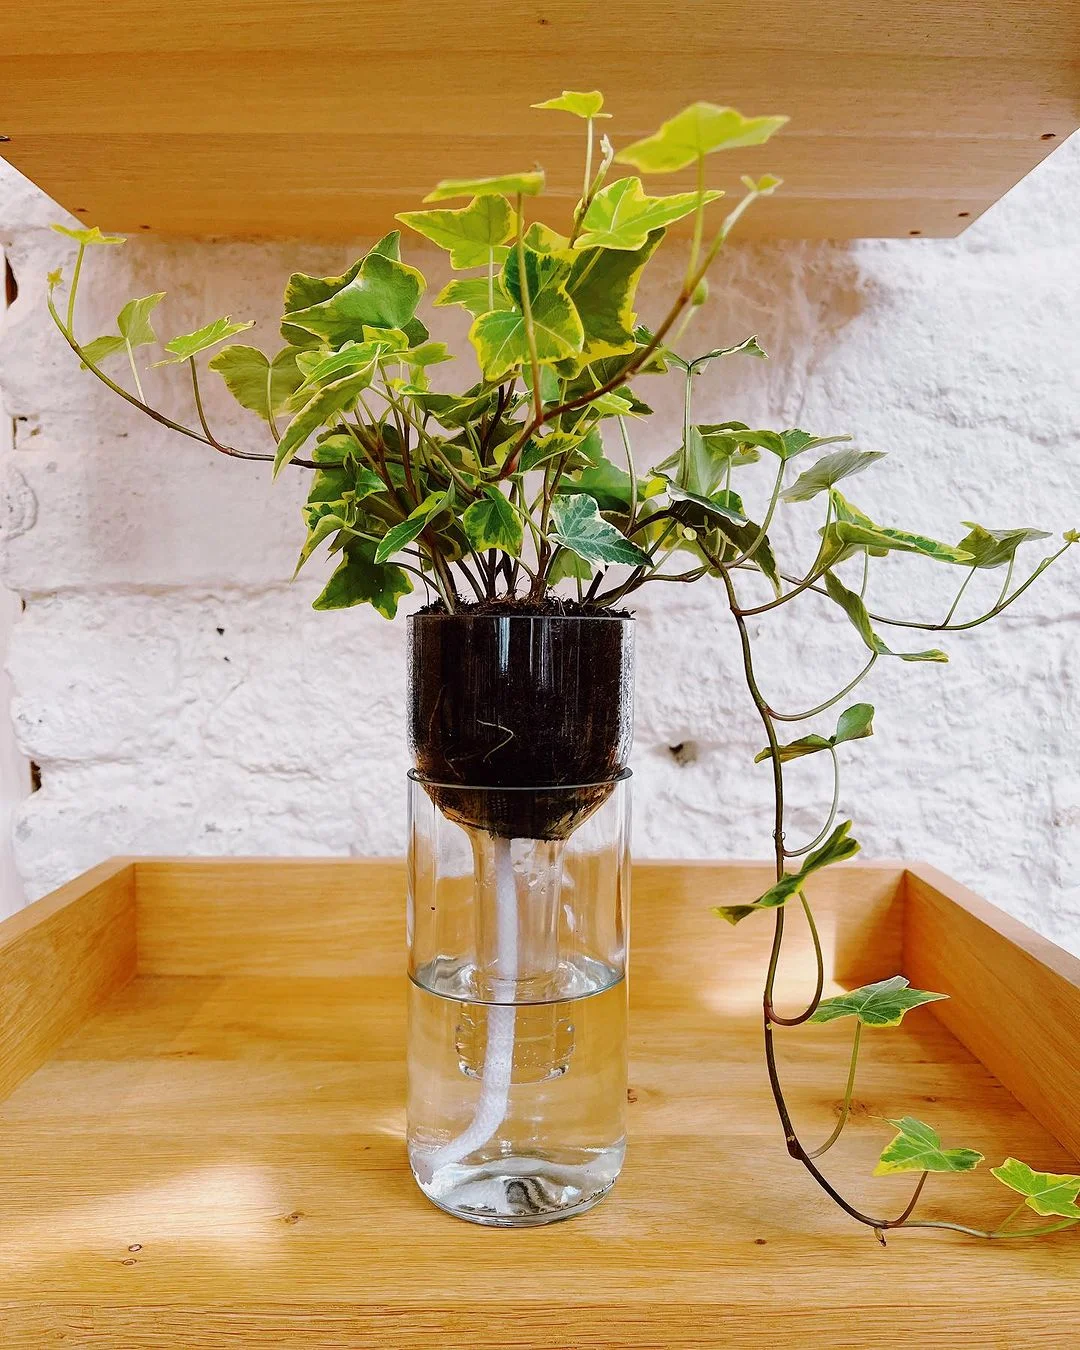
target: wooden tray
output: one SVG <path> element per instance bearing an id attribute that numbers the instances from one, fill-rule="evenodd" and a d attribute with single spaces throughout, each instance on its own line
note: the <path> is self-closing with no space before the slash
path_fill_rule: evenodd
<path id="1" fill-rule="evenodd" d="M 1024 1243 L 986 1243 L 930 1231 L 892 1234 L 887 1251 L 834 1209 L 784 1151 L 761 1062 L 759 1004 L 768 923 L 720 924 L 706 906 L 752 897 L 768 884 L 765 864 L 641 864 L 635 869 L 630 1157 L 616 1190 L 595 1211 L 570 1223 L 522 1232 L 480 1229 L 442 1216 L 414 1189 L 403 1158 L 403 867 L 399 862 L 148 860 L 111 861 L 0 925 L 0 1340 L 4 1347 L 218 1350 L 240 1346 L 492 1350 L 725 1347 L 1074 1346 L 1080 1337 L 1080 1244 L 1073 1233 Z M 1080 1147 L 1080 963 L 929 868 L 867 864 L 831 870 L 813 894 L 835 982 L 853 984 L 899 972 L 952 1000 L 912 1014 L 900 1029 L 867 1033 L 850 1132 L 829 1158 L 831 1174 L 880 1211 L 901 1209 L 911 1179 L 869 1177 L 890 1129 L 879 1118 L 911 1112 L 996 1162 L 1011 1152 L 1040 1169 L 1072 1170 Z M 810 1138 L 829 1131 L 842 1089 L 850 1028 L 840 1023 L 784 1033 L 781 1054 L 795 1112 Z M 983 1168 L 974 1175 L 930 1181 L 927 1213 L 993 1224 L 1010 1200 Z M 783 982 L 796 1003 L 808 974 L 808 950 L 797 931 Z"/>

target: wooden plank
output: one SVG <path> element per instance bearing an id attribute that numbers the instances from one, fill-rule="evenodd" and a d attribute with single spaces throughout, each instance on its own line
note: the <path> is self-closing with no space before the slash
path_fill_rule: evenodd
<path id="1" fill-rule="evenodd" d="M 978 1244 L 931 1231 L 891 1234 L 888 1253 L 836 1210 L 784 1153 L 761 1060 L 760 983 L 769 923 L 726 927 L 707 907 L 752 898 L 770 878 L 767 863 L 640 863 L 635 866 L 628 1161 L 614 1193 L 582 1220 L 519 1233 L 471 1228 L 434 1211 L 411 1183 L 402 1146 L 404 1088 L 403 865 L 353 860 L 144 860 L 127 873 L 138 908 L 144 968 L 185 972 L 140 974 L 59 1044 L 47 1062 L 0 1103 L 0 1315 L 5 1350 L 31 1350 L 57 1339 L 92 1350 L 364 1345 L 376 1350 L 424 1350 L 434 1342 L 467 1350 L 503 1350 L 509 1339 L 528 1350 L 681 1350 L 880 1346 L 883 1336 L 928 1350 L 955 1343 L 1052 1350 L 1080 1339 L 1074 1241 Z M 1010 1151 L 1049 1171 L 1071 1167 L 1065 1149 L 928 1011 L 885 1033 L 865 1035 L 852 1117 L 827 1171 L 851 1196 L 887 1213 L 902 1209 L 911 1179 L 869 1175 L 888 1131 L 882 1119 L 911 1110 L 997 1161 Z M 903 868 L 886 864 L 842 866 L 817 879 L 814 899 L 830 966 L 846 983 L 893 973 L 903 961 Z M 842 1091 L 850 1031 L 839 1023 L 778 1032 L 780 1068 L 800 1130 L 812 1141 L 829 1133 Z M 999 1185 L 983 1170 L 928 1186 L 925 1215 L 991 1224 L 1009 1207 Z M 811 971 L 806 937 L 794 921 L 783 983 L 794 1002 Z M 21 942 L 48 923 L 55 901 L 21 920 Z M 1037 965 L 1057 969 L 1062 957 L 1039 947 Z"/>
<path id="2" fill-rule="evenodd" d="M 932 867 L 921 865 L 910 868 L 905 879 L 904 959 L 907 972 L 915 985 L 951 995 L 949 1001 L 934 1005 L 934 1013 L 1073 1154 L 1080 1159 L 1080 979 L 1080 961 Z"/>
<path id="3" fill-rule="evenodd" d="M 96 1008 L 134 975 L 136 963 L 134 870 L 129 860 L 119 859 L 100 865 L 0 924 L 0 1100 L 43 1063 L 63 1038 L 76 1029 Z"/>
<path id="4" fill-rule="evenodd" d="M 150 975 L 268 975 L 319 976 L 398 975 L 404 959 L 405 868 L 401 860 L 292 859 L 140 859 L 136 863 L 140 973 Z M 710 906 L 753 899 L 772 883 L 769 863 L 694 862 L 670 863 L 645 861 L 634 864 L 632 940 L 634 968 L 665 978 L 675 968 L 684 980 L 722 981 L 729 969 L 743 965 L 763 972 L 769 940 L 766 924 L 729 927 L 709 914 Z M 845 866 L 815 880 L 810 892 L 833 976 L 848 984 L 894 972 L 900 961 L 902 920 L 895 902 L 903 872 L 900 863 Z M 793 976 L 809 975 L 812 949 L 801 924 L 793 924 L 785 967 Z"/>
<path id="5" fill-rule="evenodd" d="M 694 7 L 691 42 L 684 22 L 645 0 L 625 0 L 616 25 L 601 0 L 548 0 L 542 11 L 512 5 L 495 32 L 486 5 L 431 6 L 419 0 L 399 0 L 395 23 L 358 21 L 352 0 L 238 0 L 224 17 L 216 0 L 190 0 L 181 10 L 148 0 L 81 8 L 71 0 L 42 0 L 0 9 L 1 130 L 9 159 L 75 213 L 111 228 L 177 234 L 344 239 L 383 234 L 397 210 L 412 209 L 436 180 L 450 173 L 502 172 L 541 161 L 550 176 L 550 223 L 565 215 L 580 176 L 581 132 L 571 119 L 531 110 L 529 104 L 565 86 L 606 90 L 617 144 L 648 134 L 682 104 L 701 97 L 758 112 L 790 110 L 794 124 L 766 148 L 717 157 L 710 170 L 733 188 L 744 170 L 779 172 L 786 180 L 782 194 L 759 205 L 742 227 L 747 238 L 949 235 L 962 231 L 1080 123 L 1080 0 L 1048 0 L 1034 10 L 1013 0 L 976 0 L 929 9 L 917 0 L 897 0 L 887 12 L 840 0 L 816 6 L 811 24 L 798 0 L 779 0 L 765 13 L 728 0 L 703 0 Z M 372 71 L 378 71 L 379 98 L 369 97 Z M 665 189 L 687 186 L 677 175 Z"/>

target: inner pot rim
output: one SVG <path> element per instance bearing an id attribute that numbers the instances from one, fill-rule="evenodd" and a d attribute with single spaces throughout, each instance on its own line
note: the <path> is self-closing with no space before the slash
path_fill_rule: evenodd
<path id="1" fill-rule="evenodd" d="M 576 622 L 593 623 L 600 622 L 631 623 L 636 622 L 636 616 L 632 614 L 598 614 L 592 615 L 570 614 L 476 613 L 472 612 L 433 612 L 429 613 L 414 613 L 407 616 L 407 622 L 429 621 L 514 622 L 554 622 L 565 623 Z"/>
<path id="2" fill-rule="evenodd" d="M 571 792 L 619 784 L 633 777 L 633 770 L 628 766 L 612 777 L 585 783 L 568 783 L 525 785 L 476 785 L 460 782 L 450 783 L 428 778 L 411 766 L 407 771 L 407 777 L 425 787 L 433 787 L 443 790 L 451 790 L 476 794 L 487 793 L 499 794 L 514 793 L 540 793 Z"/>

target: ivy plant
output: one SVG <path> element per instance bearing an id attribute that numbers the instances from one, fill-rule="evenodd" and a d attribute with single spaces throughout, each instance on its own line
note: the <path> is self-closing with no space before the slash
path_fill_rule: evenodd
<path id="1" fill-rule="evenodd" d="M 782 740 L 780 728 L 818 718 L 844 702 L 882 658 L 917 664 L 948 660 L 938 647 L 892 649 L 880 629 L 951 635 L 985 624 L 1007 610 L 1080 536 L 1072 529 L 1017 582 L 1020 551 L 1051 537 L 1040 528 L 993 528 L 969 521 L 955 543 L 930 538 L 916 528 L 876 522 L 850 499 L 851 481 L 883 458 L 882 451 L 853 447 L 850 436 L 694 420 L 695 390 L 732 361 L 766 357 L 757 337 L 695 354 L 687 345 L 688 326 L 708 298 L 707 277 L 742 214 L 781 185 L 775 176 L 747 177 L 733 205 L 708 180 L 711 155 L 765 144 L 787 121 L 697 102 L 619 152 L 597 126 L 609 118 L 599 91 L 565 91 L 535 107 L 580 121 L 584 158 L 580 195 L 565 220 L 542 219 L 542 170 L 439 182 L 419 209 L 396 217 L 409 232 L 444 250 L 454 277 L 433 297 L 394 229 L 339 276 L 291 275 L 286 286 L 276 350 L 230 341 L 253 325 L 224 315 L 165 341 L 158 366 L 186 368 L 193 417 L 182 423 L 153 408 L 144 395 L 139 361 L 159 344 L 154 322 L 163 293 L 133 298 L 118 313 L 115 333 L 75 336 L 76 297 L 87 251 L 125 242 L 99 229 L 55 227 L 78 245 L 71 281 L 50 273 L 48 309 L 81 364 L 119 396 L 165 426 L 231 457 L 270 462 L 275 474 L 300 469 L 309 475 L 297 572 L 324 548 L 338 563 L 313 605 L 322 610 L 369 604 L 389 619 L 418 583 L 448 613 L 473 605 L 571 605 L 587 612 L 617 607 L 647 584 L 708 582 L 720 586 L 736 631 L 749 695 L 762 724 L 773 792 L 774 882 L 755 900 L 715 911 L 732 925 L 766 914 L 774 928 L 763 998 L 766 1067 L 789 1151 L 847 1214 L 879 1234 L 900 1226 L 944 1226 L 989 1239 L 1033 1236 L 1080 1224 L 1080 1177 L 1039 1173 L 1012 1157 L 991 1171 L 1021 1202 L 993 1231 L 912 1217 L 929 1175 L 971 1171 L 983 1155 L 942 1140 L 930 1124 L 898 1116 L 876 1170 L 919 1174 L 912 1200 L 896 1218 L 867 1214 L 839 1192 L 817 1166 L 847 1123 L 863 1027 L 877 1033 L 944 995 L 912 989 L 901 974 L 825 999 L 822 949 L 805 889 L 812 875 L 857 853 L 850 820 L 837 823 L 841 757 L 874 734 L 874 708 L 862 701 L 841 709 L 833 730 Z M 810 709 L 779 712 L 761 690 L 750 626 L 789 606 L 824 602 L 847 619 L 865 658 L 840 691 Z M 839 1122 L 821 1146 L 807 1147 L 792 1123 L 776 1061 L 776 1030 L 849 1018 L 855 1030 Z M 960 574 L 954 598 L 941 619 L 885 615 L 870 607 L 870 573 L 897 555 Z M 785 769 L 794 759 L 827 754 L 833 770 L 832 802 L 820 832 L 798 848 L 785 835 Z M 800 905 L 817 950 L 817 989 L 798 1015 L 780 1013 L 775 989 L 789 903 Z M 648 467 L 634 451 L 634 424 L 651 416 L 649 385 L 664 378 L 681 384 L 683 416 L 669 453 Z M 654 328 L 635 312 L 641 279 L 680 221 L 689 234 L 685 267 Z M 226 444 L 209 424 L 201 387 L 208 368 L 270 436 L 268 450 Z M 772 526 L 784 511 L 820 513 L 815 552 L 803 560 L 778 557 Z M 474 362 L 453 356 L 426 323 L 443 306 L 466 311 Z M 971 582 L 994 570 L 1004 572 L 996 598 L 961 618 Z M 665 194 L 650 181 L 687 168 L 696 176 L 693 190 Z M 1028 1208 L 1050 1223 L 1016 1226 Z"/>

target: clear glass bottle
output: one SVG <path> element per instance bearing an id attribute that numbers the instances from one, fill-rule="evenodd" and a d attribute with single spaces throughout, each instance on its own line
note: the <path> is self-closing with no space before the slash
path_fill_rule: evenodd
<path id="1" fill-rule="evenodd" d="M 408 932 L 409 952 L 408 1153 L 416 1183 L 435 1204 L 461 1218 L 489 1225 L 528 1226 L 571 1216 L 593 1206 L 613 1184 L 621 1168 L 625 1149 L 627 1029 L 626 959 L 629 894 L 629 770 L 609 783 L 559 787 L 478 788 L 425 783 L 415 771 L 410 773 Z M 571 824 L 561 839 L 515 839 L 465 823 L 477 817 L 477 794 L 537 794 L 540 804 L 490 802 L 479 814 L 488 819 L 557 817 Z M 458 792 L 468 794 L 468 810 L 453 807 Z"/>

